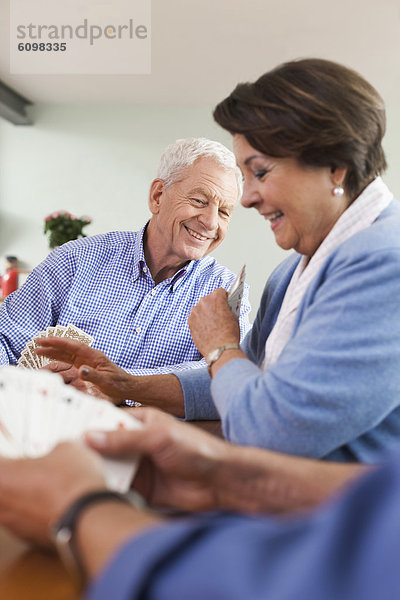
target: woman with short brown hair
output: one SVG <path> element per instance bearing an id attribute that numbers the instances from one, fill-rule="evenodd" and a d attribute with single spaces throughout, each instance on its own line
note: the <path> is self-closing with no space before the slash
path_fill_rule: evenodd
<path id="1" fill-rule="evenodd" d="M 237 324 L 222 289 L 201 300 L 188 320 L 195 344 L 208 362 L 212 378 L 211 395 L 205 374 L 178 375 L 184 391 L 186 415 L 193 419 L 212 417 L 213 403 L 221 417 L 224 433 L 233 442 L 267 447 L 282 452 L 342 461 L 378 462 L 381 451 L 399 441 L 400 429 L 400 207 L 380 177 L 387 165 L 381 143 L 385 130 L 385 105 L 376 90 L 357 73 L 337 63 L 319 59 L 306 59 L 286 63 L 261 76 L 256 82 L 240 84 L 214 109 L 215 120 L 233 135 L 234 152 L 244 177 L 243 207 L 254 207 L 269 224 L 279 247 L 296 250 L 269 277 L 253 327 L 240 348 Z M 262 256 L 257 258 L 262 272 Z"/>

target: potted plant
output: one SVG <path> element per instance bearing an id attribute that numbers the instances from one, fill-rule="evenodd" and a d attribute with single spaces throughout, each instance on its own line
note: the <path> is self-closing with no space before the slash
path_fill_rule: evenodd
<path id="1" fill-rule="evenodd" d="M 49 247 L 52 249 L 65 243 L 72 240 L 87 236 L 82 231 L 84 227 L 91 223 L 91 219 L 89 217 L 85 216 L 79 218 L 66 211 L 61 210 L 53 213 L 47 216 L 44 223 L 44 233 L 49 233 Z"/>

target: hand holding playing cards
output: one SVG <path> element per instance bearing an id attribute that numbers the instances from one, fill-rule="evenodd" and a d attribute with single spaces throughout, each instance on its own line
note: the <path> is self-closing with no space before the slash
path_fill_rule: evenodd
<path id="1" fill-rule="evenodd" d="M 123 430 L 106 432 L 93 431 L 86 434 L 86 443 L 106 457 L 119 458 L 129 457 L 138 452 L 142 458 L 132 486 L 142 494 L 151 506 L 171 508 L 187 511 L 199 511 L 221 509 L 252 513 L 291 512 L 318 504 L 342 486 L 356 477 L 368 468 L 357 464 L 329 463 L 282 454 L 264 449 L 232 444 L 152 408 L 137 408 L 130 411 L 144 426 L 136 431 Z"/>
<path id="2" fill-rule="evenodd" d="M 170 507 L 187 511 L 206 510 L 216 508 L 218 500 L 218 491 L 223 463 L 229 456 L 231 445 L 216 437 L 204 432 L 196 427 L 179 421 L 161 411 L 150 408 L 135 408 L 130 412 L 143 423 L 143 427 L 134 432 L 121 430 L 112 432 L 93 432 L 86 434 L 86 442 L 107 457 L 128 457 L 139 453 L 142 457 L 134 482 L 133 487 L 142 494 L 151 506 L 160 507 Z"/>
<path id="3" fill-rule="evenodd" d="M 131 386 L 132 378 L 127 373 L 106 357 L 103 353 L 84 344 L 60 337 L 50 337 L 48 338 L 37 338 L 35 341 L 36 345 L 35 352 L 40 356 L 46 356 L 62 363 L 66 363 L 74 368 L 74 373 L 79 377 L 74 377 L 71 381 L 72 385 L 81 389 L 79 381 L 88 382 L 98 387 L 109 399 L 115 403 L 130 397 Z"/>
<path id="4" fill-rule="evenodd" d="M 201 298 L 199 302 L 191 311 L 188 321 L 189 326 L 194 343 L 202 355 L 206 356 L 215 349 L 226 344 L 235 343 L 239 343 L 240 339 L 240 332 L 238 319 L 232 311 L 228 303 L 228 294 L 224 289 L 220 288 L 205 297 Z"/>
<path id="5" fill-rule="evenodd" d="M 0 524 L 8 528 L 19 537 L 44 545 L 49 545 L 50 524 L 55 522 L 74 500 L 88 491 L 105 488 L 102 461 L 98 455 L 80 443 L 67 442 L 59 445 L 47 455 L 39 458 L 10 459 L 0 458 Z"/>

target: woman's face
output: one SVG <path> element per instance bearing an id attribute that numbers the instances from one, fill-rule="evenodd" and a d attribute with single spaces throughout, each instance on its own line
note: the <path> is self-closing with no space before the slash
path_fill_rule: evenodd
<path id="1" fill-rule="evenodd" d="M 344 181 L 345 169 L 337 169 L 333 171 L 329 168 L 302 167 L 295 158 L 273 158 L 254 149 L 243 135 L 238 134 L 233 137 L 233 147 L 237 162 L 244 176 L 244 189 L 241 202 L 244 207 L 254 207 L 269 222 L 277 243 L 282 249 L 294 249 L 305 256 L 312 256 L 339 218 L 351 202 L 346 196 L 333 196 L 332 189 Z"/>

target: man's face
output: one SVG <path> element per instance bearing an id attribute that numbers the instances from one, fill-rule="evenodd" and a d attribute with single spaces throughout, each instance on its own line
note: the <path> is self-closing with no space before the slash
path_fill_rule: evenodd
<path id="1" fill-rule="evenodd" d="M 153 216 L 150 224 L 152 231 L 152 245 L 157 244 L 165 253 L 168 264 L 178 266 L 190 260 L 198 260 L 214 250 L 223 240 L 226 234 L 232 212 L 238 197 L 238 187 L 234 170 L 225 170 L 210 158 L 204 157 L 197 160 L 181 174 L 182 179 L 166 188 L 161 180 L 155 180 L 152 185 L 149 205 Z"/>

